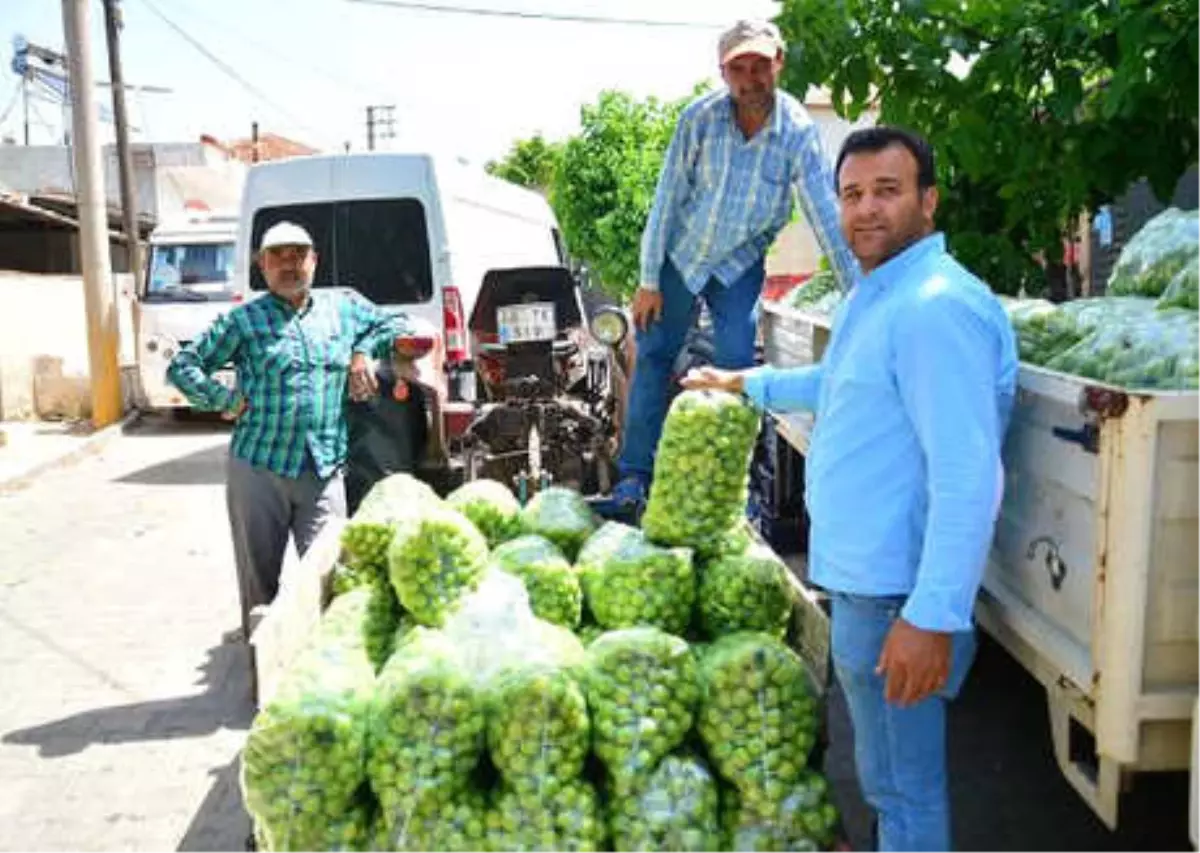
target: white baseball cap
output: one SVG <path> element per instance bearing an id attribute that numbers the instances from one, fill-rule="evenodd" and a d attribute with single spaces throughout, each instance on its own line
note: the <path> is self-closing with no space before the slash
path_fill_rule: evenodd
<path id="1" fill-rule="evenodd" d="M 280 222 L 271 227 L 264 233 L 259 246 L 259 251 L 284 246 L 300 246 L 312 248 L 313 244 L 312 238 L 304 228 L 291 222 Z"/>

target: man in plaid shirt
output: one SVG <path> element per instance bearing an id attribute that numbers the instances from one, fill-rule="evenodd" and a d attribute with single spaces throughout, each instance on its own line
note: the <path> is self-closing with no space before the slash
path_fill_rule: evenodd
<path id="1" fill-rule="evenodd" d="M 641 285 L 633 300 L 637 352 L 620 461 L 621 479 L 612 495 L 618 504 L 636 504 L 644 500 L 667 407 L 668 384 L 673 366 L 697 311 L 697 296 L 705 299 L 713 321 L 716 367 L 731 369 L 751 367 L 754 359 L 757 304 L 763 283 L 765 253 L 790 217 L 793 193 L 844 291 L 858 275 L 857 263 L 841 233 L 833 179 L 816 124 L 797 100 L 777 87 L 785 50 L 778 28 L 768 22 L 740 21 L 721 37 L 717 51 L 727 89 L 706 95 L 685 107 L 670 145 L 642 242 Z"/>
<path id="2" fill-rule="evenodd" d="M 274 599 L 289 535 L 293 535 L 298 553 L 304 554 L 330 516 L 344 516 L 347 509 L 342 467 L 347 453 L 346 394 L 358 399 L 374 394 L 376 387 L 368 356 L 386 359 L 409 324 L 402 316 L 386 313 L 353 291 L 313 291 L 312 284 L 318 259 L 310 235 L 299 226 L 284 222 L 265 232 L 256 259 L 270 292 L 219 317 L 205 333 L 178 353 L 168 369 L 168 378 L 198 410 L 217 411 L 235 422 L 228 465 L 227 502 L 232 531 L 242 607 L 243 629 L 248 632 L 250 611 Z M 212 376 L 228 362 L 236 368 L 237 386 L 231 389 Z"/>

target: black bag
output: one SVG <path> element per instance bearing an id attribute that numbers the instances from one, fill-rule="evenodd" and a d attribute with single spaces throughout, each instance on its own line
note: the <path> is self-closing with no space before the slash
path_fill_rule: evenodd
<path id="1" fill-rule="evenodd" d="M 392 473 L 414 473 L 417 461 L 423 457 L 428 437 L 424 391 L 417 383 L 402 382 L 397 394 L 397 377 L 391 364 L 381 364 L 375 373 L 380 392 L 364 402 L 348 402 L 347 417 L 349 443 L 345 473 L 348 511 L 351 516 L 375 483 Z"/>

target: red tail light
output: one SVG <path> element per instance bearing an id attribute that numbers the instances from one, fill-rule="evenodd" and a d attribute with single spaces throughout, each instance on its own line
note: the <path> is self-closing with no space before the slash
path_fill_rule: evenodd
<path id="1" fill-rule="evenodd" d="M 433 348 L 436 342 L 433 337 L 426 335 L 406 335 L 397 338 L 395 342 L 395 349 L 400 355 L 413 360 L 421 358 L 428 354 Z"/>
<path id="2" fill-rule="evenodd" d="M 462 302 L 459 292 L 456 287 L 445 287 L 443 291 L 443 309 L 445 348 L 445 359 L 448 364 L 459 363 L 468 360 L 466 326 Z"/>

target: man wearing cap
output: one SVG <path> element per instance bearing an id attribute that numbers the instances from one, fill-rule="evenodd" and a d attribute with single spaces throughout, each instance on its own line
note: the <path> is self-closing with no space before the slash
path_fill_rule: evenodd
<path id="1" fill-rule="evenodd" d="M 409 323 L 403 316 L 387 314 L 353 291 L 312 290 L 318 259 L 310 235 L 300 226 L 284 221 L 266 230 L 255 259 L 270 292 L 219 317 L 204 334 L 180 351 L 168 368 L 168 378 L 198 410 L 219 412 L 235 422 L 228 465 L 227 502 L 233 537 L 244 630 L 248 632 L 250 611 L 275 598 L 289 534 L 303 555 L 330 516 L 344 516 L 346 499 L 342 470 L 347 450 L 346 402 L 348 393 L 358 399 L 375 391 L 375 379 L 367 358 L 386 359 Z M 230 388 L 213 378 L 215 372 L 230 362 L 236 370 L 237 388 Z"/>
<path id="2" fill-rule="evenodd" d="M 713 320 L 716 366 L 731 369 L 750 367 L 754 359 L 757 302 L 763 285 L 765 253 L 790 217 L 793 192 L 844 290 L 850 288 L 858 267 L 842 236 L 832 174 L 815 124 L 798 100 L 777 89 L 785 49 L 777 27 L 767 22 L 740 21 L 719 39 L 719 62 L 727 89 L 703 96 L 684 109 L 668 151 L 642 241 L 641 284 L 633 299 L 637 352 L 620 461 L 621 479 L 612 495 L 618 504 L 638 504 L 645 498 L 666 410 L 670 373 L 697 311 L 697 297 L 704 298 Z"/>

